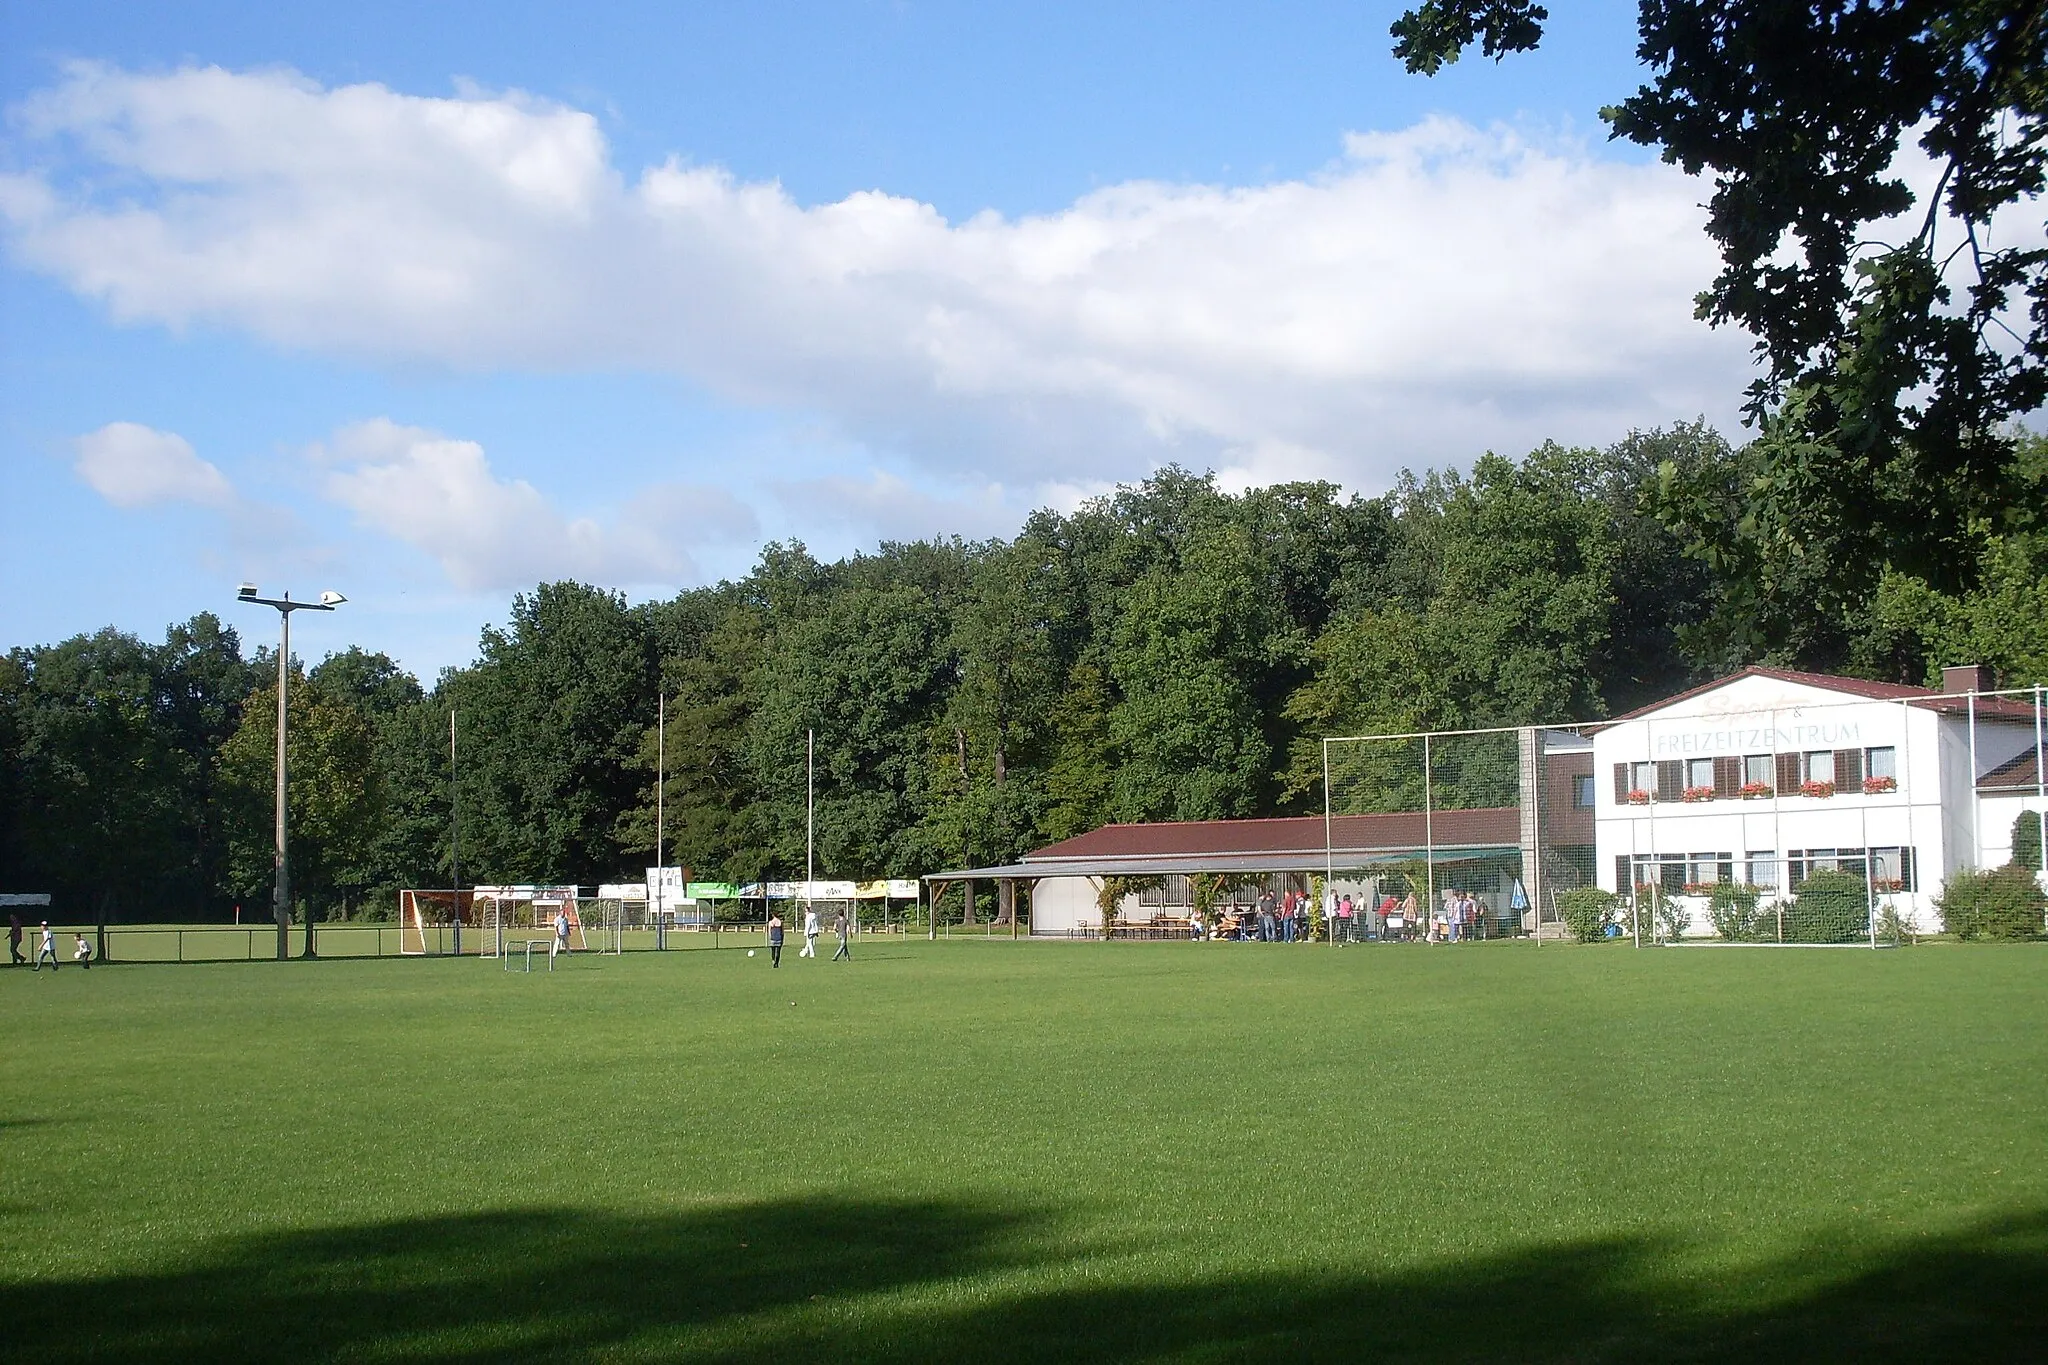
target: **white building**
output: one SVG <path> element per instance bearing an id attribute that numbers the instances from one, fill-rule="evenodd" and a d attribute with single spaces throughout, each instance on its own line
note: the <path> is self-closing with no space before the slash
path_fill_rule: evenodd
<path id="1" fill-rule="evenodd" d="M 1787 890 L 1817 868 L 1838 868 L 1870 877 L 1873 888 L 1924 929 L 1939 927 L 1931 905 L 1945 878 L 1957 868 L 1997 866 L 2009 860 L 2014 813 L 2040 807 L 2040 696 L 1984 696 L 1990 681 L 1976 668 L 1947 669 L 1942 691 L 1754 667 L 1603 724 L 1593 733 L 1596 855 L 1600 885 L 1624 895 L 1641 885 L 1660 885 L 1678 896 L 1721 880 Z M 1702 896 L 1690 932 L 1708 933 Z"/>

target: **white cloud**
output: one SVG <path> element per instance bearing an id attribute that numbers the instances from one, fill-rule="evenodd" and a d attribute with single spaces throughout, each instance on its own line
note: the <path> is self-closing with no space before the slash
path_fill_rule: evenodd
<path id="1" fill-rule="evenodd" d="M 479 444 L 379 418 L 347 427 L 310 453 L 325 470 L 323 496 L 353 511 L 360 525 L 415 547 L 437 561 L 457 588 L 474 591 L 528 586 L 538 580 L 570 576 L 615 585 L 671 585 L 697 576 L 688 546 L 751 536 L 758 530 L 752 513 L 723 491 L 670 483 L 639 491 L 622 514 L 606 522 L 561 514 L 530 482 L 498 478 Z"/>
<path id="2" fill-rule="evenodd" d="M 183 436 L 131 422 L 114 422 L 74 439 L 75 471 L 91 487 L 113 505 L 128 508 L 168 502 L 188 502 L 223 510 L 237 501 L 232 484 L 217 467 L 199 456 Z"/>
<path id="3" fill-rule="evenodd" d="M 291 73 L 187 69 L 152 76 L 84 64 L 16 109 L 18 172 L 0 178 L 0 213 L 17 257 L 132 322 L 227 325 L 296 349 L 483 368 L 632 368 L 684 375 L 732 399 L 824 415 L 848 439 L 974 486 L 1049 487 L 1133 476 L 1166 459 L 1252 471 L 1283 467 L 1332 471 L 1355 485 L 1379 485 L 1397 468 L 1560 440 L 1611 440 L 1632 425 L 1732 414 L 1750 366 L 1744 338 L 1698 325 L 1690 302 L 1716 265 L 1698 204 L 1707 190 L 1665 165 L 1603 162 L 1584 147 L 1443 120 L 1347 140 L 1343 157 L 1314 178 L 1241 188 L 1137 182 L 1109 187 L 1051 215 L 947 222 L 928 205 L 874 191 L 806 208 L 779 188 L 676 162 L 622 174 L 591 114 L 516 94 L 421 98 L 369 84 L 327 90 Z M 500 511 L 529 506 L 508 486 Z"/>
<path id="4" fill-rule="evenodd" d="M 1012 533 L 1028 511 L 1006 496 L 1003 487 L 994 484 L 963 494 L 931 493 L 887 471 L 874 470 L 862 479 L 841 475 L 778 481 L 773 485 L 777 498 L 800 524 L 840 526 L 857 532 L 862 540 L 904 541 L 957 536 L 973 540 Z"/>

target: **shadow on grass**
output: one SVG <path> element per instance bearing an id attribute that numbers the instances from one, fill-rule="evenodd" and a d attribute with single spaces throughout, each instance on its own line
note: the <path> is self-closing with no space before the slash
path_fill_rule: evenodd
<path id="1" fill-rule="evenodd" d="M 1047 1235 L 1056 1221 L 1043 1213 L 963 1204 L 817 1201 L 746 1204 L 643 1218 L 549 1210 L 430 1219 L 238 1240 L 207 1260 L 167 1274 L 56 1281 L 0 1281 L 9 1310 L 0 1356 L 34 1361 L 504 1361 L 687 1360 L 730 1363 L 783 1361 L 1464 1360 L 2039 1360 L 2048 1326 L 2048 1211 L 1879 1248 L 1811 1254 L 1747 1270 L 1732 1284 L 1672 1280 L 1668 1248 L 1632 1241 L 1564 1245 L 1386 1275 L 1246 1276 L 1159 1283 L 1060 1284 L 1064 1253 Z"/>

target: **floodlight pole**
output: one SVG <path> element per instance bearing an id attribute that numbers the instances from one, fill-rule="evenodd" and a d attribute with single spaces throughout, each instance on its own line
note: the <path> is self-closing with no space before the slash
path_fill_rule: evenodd
<path id="1" fill-rule="evenodd" d="M 270 606 L 279 611 L 281 623 L 281 644 L 278 659 L 277 714 L 275 781 L 274 913 L 277 925 L 277 960 L 289 959 L 289 930 L 291 910 L 288 850 L 287 792 L 288 676 L 290 653 L 289 615 L 296 610 L 331 611 L 345 600 L 339 593 L 323 592 L 318 602 L 293 601 L 287 591 L 277 598 L 263 598 L 254 584 L 243 584 L 238 591 L 239 601 Z M 309 908 L 305 931 L 304 958 L 316 958 L 314 926 Z"/>
<path id="2" fill-rule="evenodd" d="M 806 799 L 806 870 L 805 895 L 807 914 L 813 909 L 814 854 L 814 729 L 807 728 L 806 753 L 807 786 Z"/>
<path id="3" fill-rule="evenodd" d="M 655 895 L 655 933 L 657 950 L 665 949 L 666 917 L 666 885 L 664 873 L 663 844 L 665 800 L 665 692 L 658 695 L 658 736 L 655 869 L 657 888 Z M 687 885 L 683 893 L 687 900 Z"/>
<path id="4" fill-rule="evenodd" d="M 459 788 L 457 782 L 457 731 L 456 708 L 451 705 L 449 716 L 449 734 L 451 793 L 451 877 L 454 894 L 452 915 L 454 954 L 459 957 L 462 951 L 460 938 L 461 918 L 459 854 Z"/>

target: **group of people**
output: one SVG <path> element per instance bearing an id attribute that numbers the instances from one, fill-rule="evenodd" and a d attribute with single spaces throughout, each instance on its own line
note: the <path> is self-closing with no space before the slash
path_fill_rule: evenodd
<path id="1" fill-rule="evenodd" d="M 1197 940 L 1212 938 L 1222 940 L 1294 943 L 1307 940 L 1308 900 L 1306 894 L 1291 890 L 1278 897 L 1266 889 L 1251 908 L 1233 907 L 1217 915 L 1213 926 L 1206 921 L 1199 906 L 1191 912 L 1191 936 Z"/>
<path id="2" fill-rule="evenodd" d="M 1483 936 L 1484 906 L 1472 892 L 1450 886 L 1444 889 L 1439 906 L 1433 914 L 1426 914 L 1417 892 L 1411 887 L 1404 898 L 1385 893 L 1376 903 L 1360 898 L 1356 903 L 1349 892 L 1338 896 L 1332 912 L 1332 941 L 1342 943 L 1366 940 L 1420 940 L 1431 943 L 1463 941 Z"/>
<path id="3" fill-rule="evenodd" d="M 47 921 L 41 922 L 38 947 L 32 963 L 22 955 L 21 947 L 24 933 L 24 927 L 19 915 L 10 916 L 9 941 L 10 965 L 31 965 L 32 971 L 39 971 L 46 960 L 54 972 L 59 966 L 54 935 Z M 74 933 L 74 963 L 89 970 L 93 957 L 93 948 L 82 933 Z"/>
<path id="4" fill-rule="evenodd" d="M 768 945 L 772 967 L 778 968 L 785 939 L 785 926 L 779 909 L 772 910 L 766 924 Z M 820 921 L 816 908 L 807 906 L 804 919 L 804 944 L 798 956 L 813 958 L 817 957 L 817 940 L 820 934 Z M 831 961 L 850 960 L 849 936 L 850 932 L 850 921 L 843 908 L 834 915 L 833 927 L 838 946 Z"/>
<path id="5" fill-rule="evenodd" d="M 1421 894 L 1411 888 L 1404 897 L 1385 893 L 1377 901 L 1344 893 L 1330 897 L 1325 904 L 1330 941 L 1341 944 L 1368 941 L 1459 942 L 1483 937 L 1486 907 L 1473 893 L 1459 888 L 1445 888 L 1434 913 L 1427 911 Z M 1216 914 L 1212 923 L 1198 906 L 1190 914 L 1192 939 L 1294 943 L 1308 939 L 1309 897 L 1293 889 L 1276 897 L 1270 890 L 1262 893 L 1252 908 L 1233 907 Z"/>

